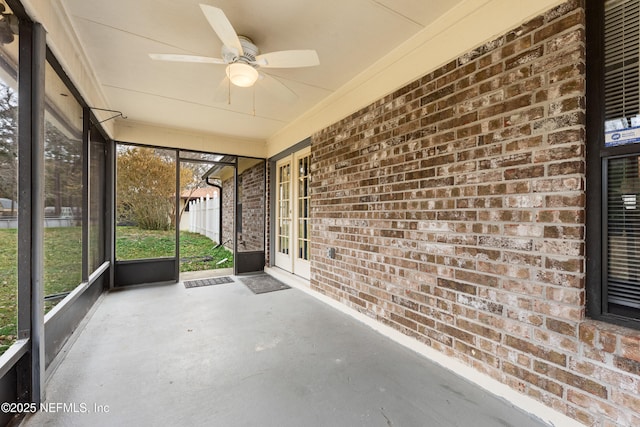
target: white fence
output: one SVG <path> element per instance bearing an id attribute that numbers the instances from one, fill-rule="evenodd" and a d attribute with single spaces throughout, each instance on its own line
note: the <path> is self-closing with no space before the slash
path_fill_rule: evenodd
<path id="1" fill-rule="evenodd" d="M 69 227 L 80 226 L 81 223 L 79 219 L 67 218 L 57 218 L 44 218 L 44 225 L 46 228 Z M 2 218 L 0 221 L 0 229 L 13 229 L 18 228 L 18 222 L 17 218 Z"/>
<path id="2" fill-rule="evenodd" d="M 207 236 L 214 241 L 220 243 L 220 199 L 215 193 L 213 198 L 202 198 L 189 202 L 189 213 L 188 217 L 189 225 L 189 231 Z"/>

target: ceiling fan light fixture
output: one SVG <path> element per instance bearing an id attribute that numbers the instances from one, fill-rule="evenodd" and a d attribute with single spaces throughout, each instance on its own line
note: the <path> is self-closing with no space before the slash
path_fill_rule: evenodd
<path id="1" fill-rule="evenodd" d="M 226 69 L 226 75 L 234 85 L 241 87 L 250 87 L 254 85 L 257 80 L 259 76 L 258 72 L 255 68 L 248 64 L 240 62 L 236 62 L 228 65 Z"/>

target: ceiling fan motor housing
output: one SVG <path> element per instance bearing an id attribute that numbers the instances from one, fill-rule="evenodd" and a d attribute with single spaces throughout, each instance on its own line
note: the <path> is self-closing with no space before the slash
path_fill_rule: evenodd
<path id="1" fill-rule="evenodd" d="M 238 38 L 243 49 L 243 55 L 239 56 L 236 56 L 236 53 L 223 44 L 222 49 L 222 56 L 224 60 L 228 63 L 237 62 L 243 62 L 247 63 L 256 61 L 256 57 L 259 53 L 258 47 L 253 43 L 251 39 L 245 36 L 239 35 L 238 34 Z"/>

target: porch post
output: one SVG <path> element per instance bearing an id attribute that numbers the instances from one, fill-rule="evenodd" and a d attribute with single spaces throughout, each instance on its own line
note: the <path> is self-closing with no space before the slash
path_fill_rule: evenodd
<path id="1" fill-rule="evenodd" d="M 44 400 L 45 359 L 44 354 L 44 203 L 44 108 L 46 52 L 46 34 L 42 25 L 37 23 L 26 23 L 21 25 L 20 33 L 19 106 L 19 190 L 18 291 L 19 295 L 18 326 L 18 337 L 30 339 L 28 359 L 18 369 L 18 399 L 39 404 Z"/>

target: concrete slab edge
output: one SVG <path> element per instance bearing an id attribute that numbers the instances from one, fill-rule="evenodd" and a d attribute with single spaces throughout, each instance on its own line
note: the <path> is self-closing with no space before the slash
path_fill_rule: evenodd
<path id="1" fill-rule="evenodd" d="M 477 385 L 489 392 L 505 400 L 514 406 L 555 427 L 585 427 L 581 423 L 525 395 L 518 392 L 487 375 L 482 373 L 452 357 L 446 355 L 428 346 L 345 305 L 310 288 L 308 281 L 300 277 L 275 267 L 266 267 L 265 272 L 273 277 L 294 288 L 298 289 L 365 324 L 388 338 L 421 355 L 431 361 Z"/>

